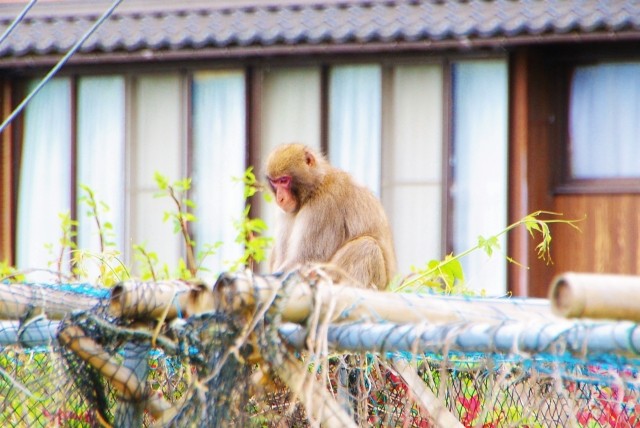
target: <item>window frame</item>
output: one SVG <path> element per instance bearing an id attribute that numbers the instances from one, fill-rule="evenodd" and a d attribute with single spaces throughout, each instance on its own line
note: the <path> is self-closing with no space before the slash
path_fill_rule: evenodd
<path id="1" fill-rule="evenodd" d="M 623 53 L 605 54 L 598 51 L 590 53 L 581 52 L 564 60 L 558 60 L 555 65 L 558 77 L 557 82 L 555 104 L 556 117 L 549 118 L 557 121 L 557 144 L 552 149 L 553 193 L 560 195 L 582 194 L 586 195 L 613 194 L 640 194 L 640 177 L 598 178 L 577 178 L 573 176 L 571 168 L 570 104 L 571 98 L 571 84 L 574 73 L 578 67 L 592 65 L 609 63 L 640 62 L 640 56 Z"/>

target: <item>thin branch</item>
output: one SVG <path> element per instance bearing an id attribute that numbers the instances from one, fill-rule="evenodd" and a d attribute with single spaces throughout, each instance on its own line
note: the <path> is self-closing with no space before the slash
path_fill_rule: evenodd
<path id="1" fill-rule="evenodd" d="M 528 225 L 532 220 L 537 224 L 543 224 L 560 223 L 567 224 L 576 229 L 581 230 L 574 224 L 584 219 L 572 220 L 566 220 L 554 219 L 540 220 L 537 217 L 543 214 L 554 215 L 558 216 L 563 214 L 549 211 L 538 210 L 532 213 L 511 224 L 490 238 L 497 238 L 506 234 L 517 227 L 524 225 L 532 234 L 532 230 Z M 437 272 L 440 272 L 443 267 L 452 262 L 460 259 L 481 248 L 480 243 L 439 263 L 434 267 L 420 274 L 416 275 L 409 280 L 401 284 L 394 291 L 401 291 L 423 279 L 431 276 Z M 540 245 L 544 245 L 544 240 Z M 514 259 L 508 259 L 511 261 Z M 540 231 L 543 235 L 544 233 Z"/>
<path id="2" fill-rule="evenodd" d="M 186 246 L 187 266 L 192 276 L 195 276 L 197 269 L 193 247 L 191 237 L 190 239 L 187 223 L 183 213 L 183 208 L 182 204 L 175 194 L 174 190 L 172 186 L 168 186 L 169 194 L 175 203 L 178 209 L 177 219 L 178 219 L 180 226 L 182 235 Z"/>

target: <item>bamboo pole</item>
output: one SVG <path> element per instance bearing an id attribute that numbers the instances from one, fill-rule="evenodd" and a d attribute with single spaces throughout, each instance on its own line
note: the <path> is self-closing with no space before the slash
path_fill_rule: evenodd
<path id="1" fill-rule="evenodd" d="M 89 337 L 87 337 L 80 327 L 74 326 L 66 326 L 58 335 L 60 343 L 72 351 L 80 358 L 97 370 L 107 380 L 108 380 L 124 399 L 129 400 L 140 400 L 145 389 L 132 370 L 124 366 L 103 349 L 99 344 Z"/>
<path id="2" fill-rule="evenodd" d="M 211 289 L 203 282 L 168 281 L 152 282 L 125 281 L 115 286 L 112 290 L 109 303 L 109 312 L 116 317 L 129 318 L 139 320 L 153 320 L 164 319 L 170 321 L 178 317 L 186 318 L 191 315 L 214 310 L 214 303 Z"/>
<path id="3" fill-rule="evenodd" d="M 280 379 L 287 384 L 291 391 L 302 403 L 313 420 L 319 422 L 321 426 L 332 428 L 357 428 L 355 423 L 331 395 L 326 388 L 319 383 L 306 364 L 297 360 L 291 355 L 285 355 L 281 364 L 274 366 L 274 370 Z"/>
<path id="4" fill-rule="evenodd" d="M 17 283 L 9 284 L 0 282 L 0 318 L 5 320 L 18 319 L 44 314 L 50 319 L 59 320 L 72 311 L 77 309 L 88 310 L 95 306 L 99 301 L 98 297 L 70 291 L 61 288 L 57 288 L 35 284 L 25 284 Z"/>
<path id="5" fill-rule="evenodd" d="M 494 298 L 479 298 L 455 297 L 430 294 L 397 293 L 358 288 L 340 284 L 333 284 L 322 276 L 307 280 L 295 272 L 283 280 L 270 276 L 257 276 L 241 273 L 233 275 L 222 274 L 214 287 L 214 299 L 229 311 L 246 310 L 269 301 L 275 290 L 281 289 L 282 303 L 279 307 L 284 321 L 302 323 L 312 314 L 316 305 L 321 305 L 320 317 L 334 322 L 365 321 L 373 322 L 408 323 L 502 322 L 506 320 L 543 320 L 547 321 L 560 320 L 551 313 L 549 301 L 541 299 Z"/>
<path id="6" fill-rule="evenodd" d="M 60 344 L 72 351 L 80 358 L 100 373 L 113 387 L 118 393 L 121 398 L 127 401 L 144 402 L 145 406 L 154 417 L 159 418 L 171 407 L 167 401 L 156 396 L 147 397 L 146 383 L 137 376 L 134 369 L 124 366 L 121 361 L 109 354 L 96 342 L 85 334 L 83 330 L 77 326 L 70 325 L 64 328 L 59 332 L 58 337 Z"/>
<path id="7" fill-rule="evenodd" d="M 400 374 L 411 391 L 412 397 L 428 412 L 436 427 L 441 428 L 463 428 L 463 426 L 459 421 L 448 409 L 441 399 L 440 399 L 426 386 L 424 381 L 418 375 L 415 368 L 410 365 L 407 361 L 400 359 L 394 359 L 392 362 L 393 369 Z"/>
<path id="8" fill-rule="evenodd" d="M 553 311 L 558 316 L 567 317 L 623 320 L 640 321 L 640 300 L 637 296 L 640 292 L 640 276 L 601 274 L 587 274 L 570 272 L 558 276 L 553 280 L 550 292 L 550 299 Z"/>

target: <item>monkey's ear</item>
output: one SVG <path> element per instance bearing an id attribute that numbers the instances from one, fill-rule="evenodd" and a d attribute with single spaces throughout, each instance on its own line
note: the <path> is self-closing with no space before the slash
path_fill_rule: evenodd
<path id="1" fill-rule="evenodd" d="M 311 167 L 315 166 L 316 162 L 316 160 L 313 154 L 309 150 L 305 150 L 305 161 L 307 165 Z"/>

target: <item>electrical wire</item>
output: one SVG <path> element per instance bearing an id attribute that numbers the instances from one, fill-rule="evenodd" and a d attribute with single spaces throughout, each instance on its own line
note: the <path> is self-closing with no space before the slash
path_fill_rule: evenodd
<path id="1" fill-rule="evenodd" d="M 0 133 L 17 117 L 31 100 L 55 75 L 78 50 L 82 45 L 93 33 L 113 12 L 123 0 L 115 0 L 111 6 L 76 43 L 67 53 L 49 72 L 31 92 L 27 96 L 13 111 L 9 117 L 0 125 Z"/>
<path id="2" fill-rule="evenodd" d="M 31 0 L 23 9 L 21 12 L 14 20 L 11 24 L 0 37 L 0 45 L 4 41 L 17 25 L 22 21 L 24 17 L 31 8 L 38 0 Z"/>

